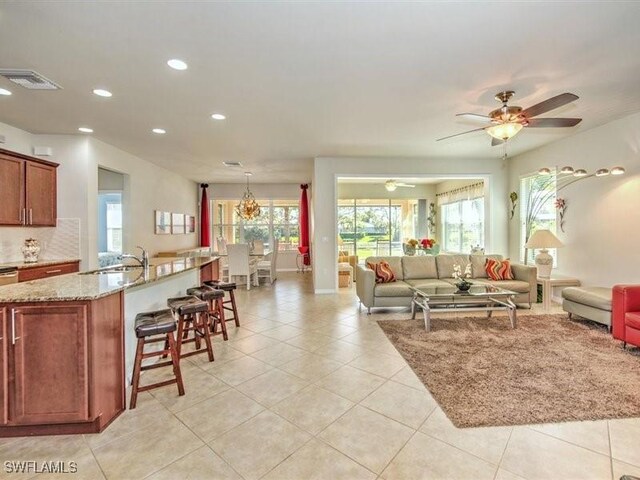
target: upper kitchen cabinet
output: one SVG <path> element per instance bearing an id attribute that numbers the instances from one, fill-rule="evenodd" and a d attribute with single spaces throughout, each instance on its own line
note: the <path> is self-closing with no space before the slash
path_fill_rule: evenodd
<path id="1" fill-rule="evenodd" d="M 27 226 L 55 226 L 57 217 L 57 164 L 9 151 L 0 149 L 0 225 Z"/>

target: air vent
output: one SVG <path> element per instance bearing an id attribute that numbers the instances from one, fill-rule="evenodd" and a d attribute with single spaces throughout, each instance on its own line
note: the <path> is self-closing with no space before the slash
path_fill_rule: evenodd
<path id="1" fill-rule="evenodd" d="M 239 162 L 231 162 L 223 161 L 222 163 L 227 167 L 242 167 L 242 164 Z"/>
<path id="2" fill-rule="evenodd" d="M 11 81 L 27 89 L 36 90 L 56 90 L 61 88 L 61 87 L 43 76 L 32 70 L 10 69 L 0 69 L 0 75 L 5 77 Z"/>

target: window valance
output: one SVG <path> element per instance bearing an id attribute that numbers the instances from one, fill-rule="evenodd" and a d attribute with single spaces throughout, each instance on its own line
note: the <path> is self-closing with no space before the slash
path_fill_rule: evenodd
<path id="1" fill-rule="evenodd" d="M 469 200 L 485 196 L 484 195 L 484 182 L 480 182 L 458 188 L 449 191 L 436 194 L 437 205 L 439 206 L 464 200 Z"/>

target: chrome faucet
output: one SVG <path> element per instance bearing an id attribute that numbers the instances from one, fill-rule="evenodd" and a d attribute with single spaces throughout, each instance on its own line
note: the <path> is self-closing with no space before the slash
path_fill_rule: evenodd
<path id="1" fill-rule="evenodd" d="M 141 266 L 145 269 L 148 269 L 149 265 L 149 260 L 148 253 L 143 247 L 139 246 L 135 247 L 141 249 L 142 253 L 141 257 L 138 257 L 132 254 L 124 253 L 121 256 L 122 259 L 130 258 L 135 260 L 139 262 Z"/>

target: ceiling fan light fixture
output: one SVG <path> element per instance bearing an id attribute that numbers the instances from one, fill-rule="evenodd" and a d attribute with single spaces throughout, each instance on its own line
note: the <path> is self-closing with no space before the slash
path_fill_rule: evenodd
<path id="1" fill-rule="evenodd" d="M 497 139 L 502 140 L 508 140 L 514 136 L 523 128 L 522 124 L 514 122 L 505 122 L 490 127 L 485 130 L 491 136 Z"/>
<path id="2" fill-rule="evenodd" d="M 542 167 L 544 168 L 539 169 L 538 173 L 539 175 L 548 176 L 552 173 L 550 169 L 546 167 Z"/>
<path id="3" fill-rule="evenodd" d="M 625 173 L 625 171 L 624 167 L 618 166 L 614 167 L 613 167 L 610 172 L 613 175 L 621 175 Z"/>
<path id="4" fill-rule="evenodd" d="M 396 190 L 397 188 L 397 183 L 393 180 L 387 180 L 385 183 L 385 187 L 387 191 L 392 192 Z"/>
<path id="5" fill-rule="evenodd" d="M 598 169 L 595 173 L 595 176 L 599 177 L 606 176 L 610 174 L 610 172 L 609 170 L 605 168 L 600 168 L 602 169 Z"/>
<path id="6" fill-rule="evenodd" d="M 583 177 L 588 175 L 587 171 L 583 169 L 578 169 L 572 174 L 576 177 Z"/>
<path id="7" fill-rule="evenodd" d="M 575 171 L 573 167 L 569 166 L 563 166 L 560 172 L 564 174 L 574 174 Z"/>

